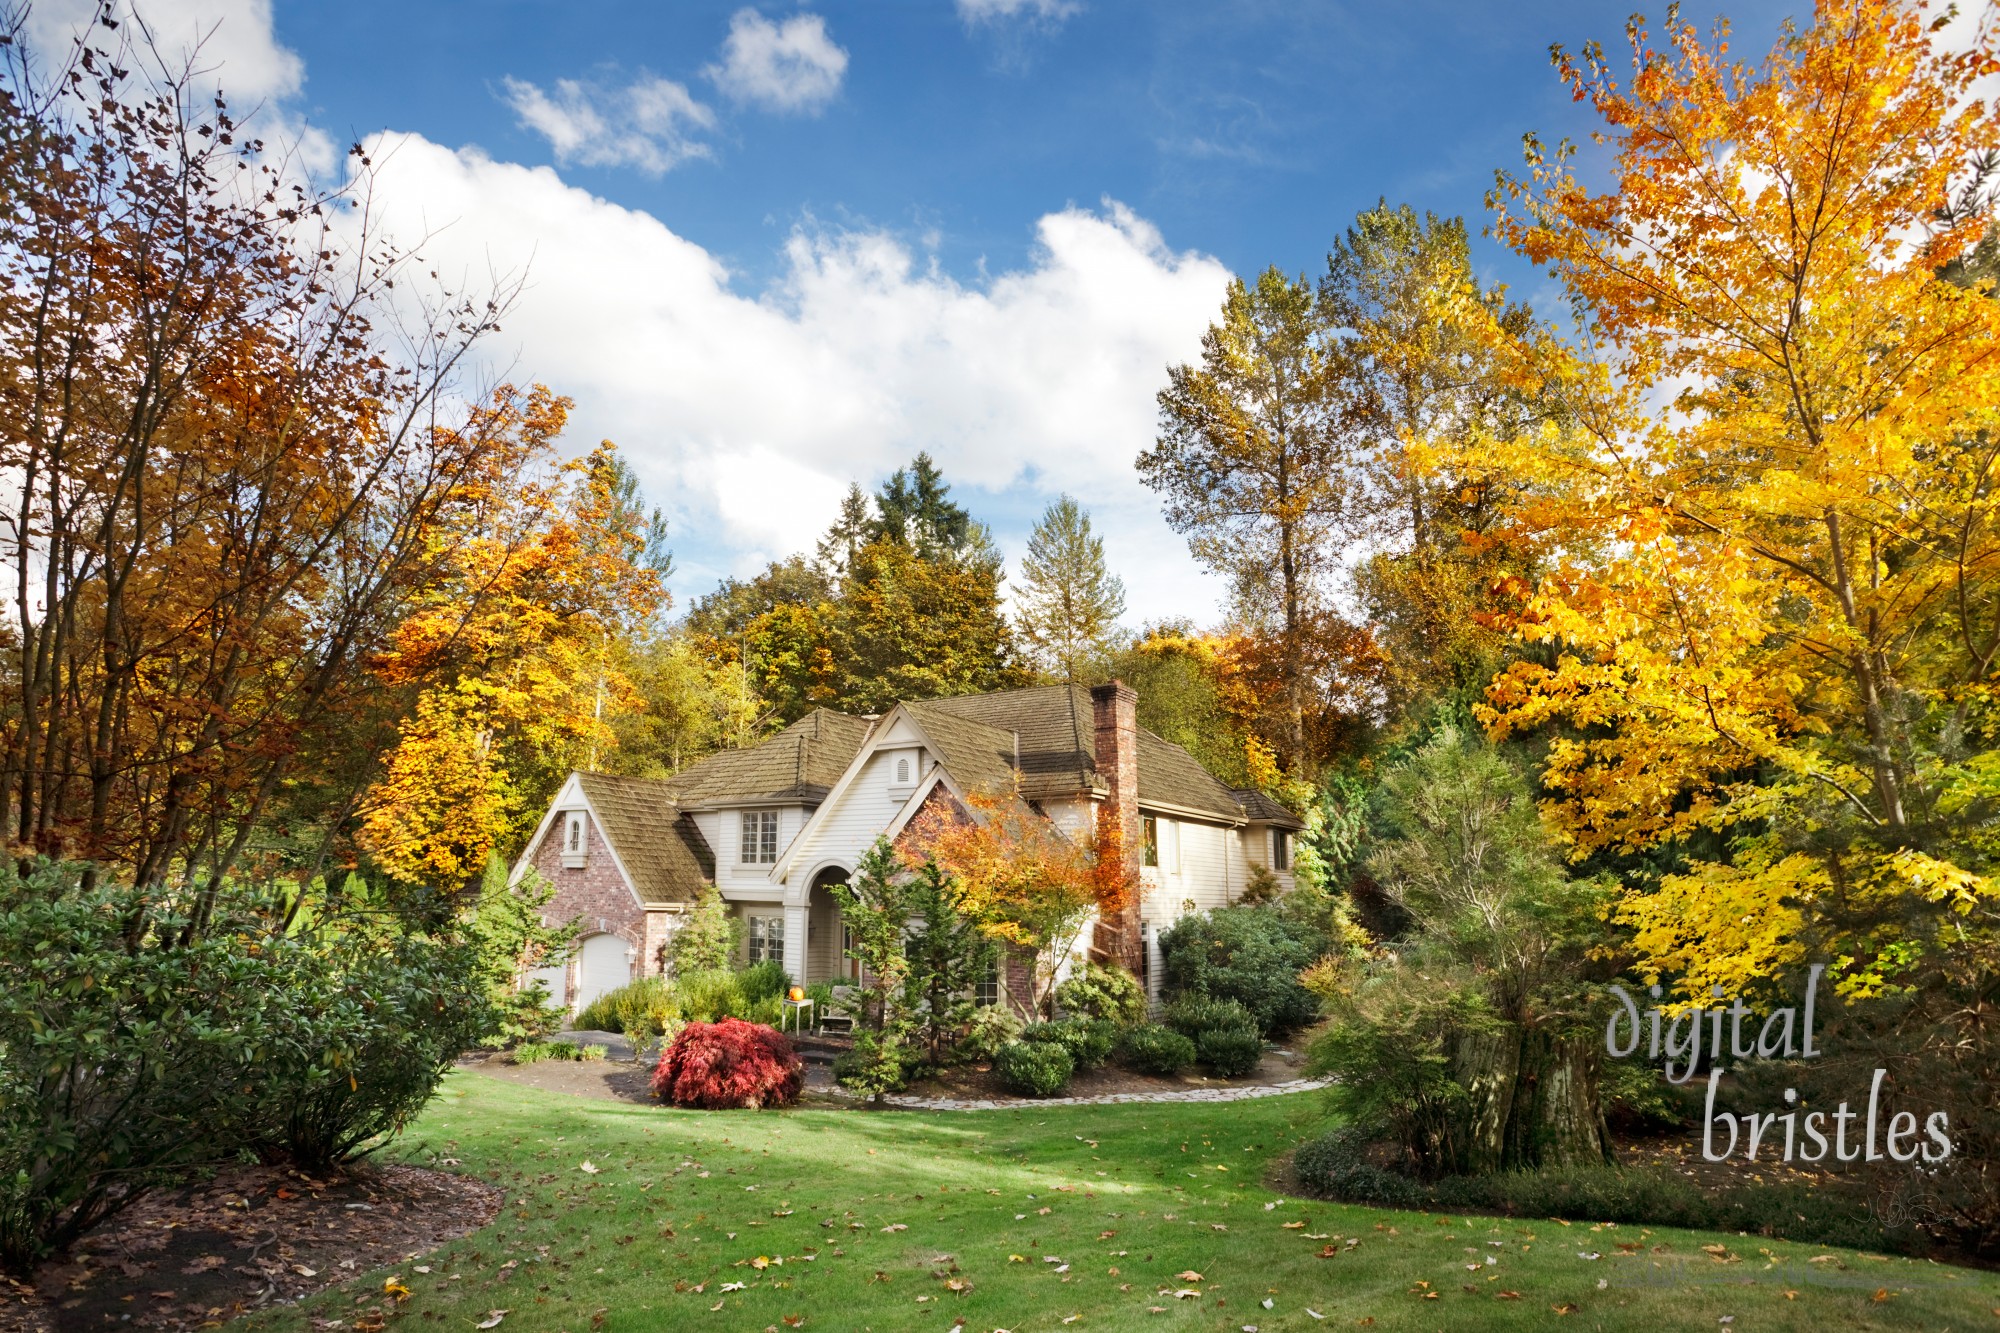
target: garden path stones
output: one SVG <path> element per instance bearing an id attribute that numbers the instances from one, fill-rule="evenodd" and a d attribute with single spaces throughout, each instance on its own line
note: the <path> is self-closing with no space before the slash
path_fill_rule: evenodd
<path id="1" fill-rule="evenodd" d="M 1181 1103 L 1191 1102 L 1212 1103 L 1233 1102 L 1319 1089 L 1328 1086 L 1330 1079 L 1299 1078 L 1272 1084 L 1238 1087 L 1201 1088 L 1137 1093 L 1125 1093 L 1078 1097 L 984 1099 L 930 1098 L 891 1094 L 883 1099 L 886 1105 L 903 1109 L 933 1111 L 968 1111 L 1006 1109 L 1027 1106 L 1060 1106 Z M 829 1095 L 856 1100 L 866 1100 L 836 1088 L 823 1090 Z"/>

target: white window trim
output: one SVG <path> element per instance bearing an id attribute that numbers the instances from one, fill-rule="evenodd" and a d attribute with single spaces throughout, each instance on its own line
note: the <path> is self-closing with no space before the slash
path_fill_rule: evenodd
<path id="1" fill-rule="evenodd" d="M 779 810 L 774 809 L 743 810 L 739 816 L 739 864 L 769 866 L 777 861 L 779 849 L 778 844 Z"/>
<path id="2" fill-rule="evenodd" d="M 589 836 L 587 811 L 578 809 L 566 811 L 561 828 L 561 858 L 564 869 L 583 869 L 588 863 Z"/>
<path id="3" fill-rule="evenodd" d="M 781 913 L 746 914 L 745 940 L 747 960 L 752 964 L 764 961 L 777 961 L 783 966 L 786 962 L 785 916 Z M 771 952 L 772 936 L 775 932 L 776 953 Z"/>

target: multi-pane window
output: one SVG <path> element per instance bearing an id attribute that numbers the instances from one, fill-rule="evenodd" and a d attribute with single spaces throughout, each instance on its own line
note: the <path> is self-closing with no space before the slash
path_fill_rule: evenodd
<path id="1" fill-rule="evenodd" d="M 774 810 L 744 811 L 742 817 L 740 859 L 744 864 L 772 864 L 777 860 L 778 840 L 778 812 Z"/>
<path id="2" fill-rule="evenodd" d="M 566 841 L 564 850 L 571 854 L 580 854 L 583 850 L 584 818 L 582 812 L 572 812 L 567 815 L 566 826 Z"/>
<path id="3" fill-rule="evenodd" d="M 1000 963 L 996 960 L 990 963 L 986 971 L 976 984 L 974 997 L 976 1005 L 983 1007 L 998 1004 L 1000 997 Z"/>
<path id="4" fill-rule="evenodd" d="M 784 918 L 780 915 L 749 916 L 747 923 L 748 961 L 752 964 L 769 961 L 783 964 L 785 956 L 784 943 Z"/>
<path id="5" fill-rule="evenodd" d="M 1272 844 L 1271 869 L 1282 871 L 1290 869 L 1290 831 L 1274 828 L 1271 832 Z"/>
<path id="6" fill-rule="evenodd" d="M 1159 823 L 1157 817 L 1145 817 L 1142 822 L 1144 844 L 1143 865 L 1151 867 L 1160 866 Z"/>

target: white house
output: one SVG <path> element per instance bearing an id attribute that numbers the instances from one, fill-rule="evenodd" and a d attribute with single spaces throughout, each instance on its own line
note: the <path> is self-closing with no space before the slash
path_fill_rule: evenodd
<path id="1" fill-rule="evenodd" d="M 576 1007 L 636 977 L 664 970 L 668 939 L 705 884 L 714 884 L 742 923 L 746 961 L 779 960 L 800 983 L 852 976 L 839 910 L 827 886 L 844 881 L 877 837 L 895 837 L 933 794 L 1018 791 L 1032 808 L 1076 837 L 1089 837 L 1100 818 L 1121 829 L 1142 886 L 1137 912 L 1096 926 L 1099 950 L 1135 961 L 1151 990 L 1158 986 L 1155 935 L 1184 914 L 1235 902 L 1260 866 L 1291 888 L 1291 840 L 1301 821 L 1264 794 L 1226 787 L 1181 748 L 1136 725 L 1136 694 L 1120 681 L 1093 688 L 1059 685 L 898 704 L 880 716 L 856 717 L 818 709 L 758 746 L 717 754 L 665 780 L 578 773 L 566 780 L 516 865 L 516 875 L 533 866 L 558 886 L 550 917 L 582 922 L 577 956 L 547 977 L 556 996 Z M 1021 992 L 1025 979 L 1010 975 L 1009 988 Z"/>

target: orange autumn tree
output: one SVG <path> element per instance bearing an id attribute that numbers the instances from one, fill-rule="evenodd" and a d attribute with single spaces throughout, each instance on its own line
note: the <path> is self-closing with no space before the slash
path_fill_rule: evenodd
<path id="1" fill-rule="evenodd" d="M 1111 829 L 1099 827 L 1088 841 L 1077 839 L 1032 808 L 1016 792 L 1003 795 L 975 792 L 967 794 L 966 807 L 933 798 L 908 825 L 898 842 L 911 858 L 930 858 L 948 871 L 961 888 L 960 908 L 996 941 L 1031 954 L 1035 961 L 1033 1009 L 1045 1013 L 1057 969 L 1076 947 L 1093 913 L 1112 921 L 1135 900 L 1137 887 L 1126 874 L 1121 846 Z"/>
<path id="2" fill-rule="evenodd" d="M 455 538 L 455 579 L 405 621 L 377 668 L 390 682 L 441 680 L 423 691 L 366 803 L 361 839 L 379 865 L 402 881 L 459 887 L 480 874 L 491 851 L 521 838 L 567 771 L 588 766 L 615 742 L 612 720 L 641 706 L 614 647 L 667 606 L 660 570 L 646 562 L 652 526 L 630 502 L 612 445 L 606 444 L 545 474 L 501 481 L 495 499 L 503 517 L 488 530 Z M 486 408 L 486 431 L 519 440 L 527 456 L 548 459 L 564 426 L 570 402 L 539 386 L 524 395 L 502 388 Z"/>
<path id="3" fill-rule="evenodd" d="M 2000 897 L 1992 813 L 2000 794 L 1999 602 L 2000 301 L 1964 258 L 1993 225 L 1985 183 L 2000 116 L 1976 85 L 1999 69 L 1991 10 L 1961 49 L 1947 51 L 1926 7 L 1878 0 L 1820 0 L 1811 26 L 1786 32 L 1767 59 L 1746 62 L 1672 13 L 1657 39 L 1634 21 L 1628 74 L 1595 46 L 1555 56 L 1563 80 L 1600 118 L 1611 188 L 1592 189 L 1570 144 L 1548 152 L 1530 136 L 1526 174 L 1499 177 L 1496 234 L 1559 279 L 1587 320 L 1582 350 L 1507 338 L 1521 384 L 1556 396 L 1564 423 L 1524 437 L 1424 441 L 1433 463 L 1502 470 L 1525 484 L 1513 535 L 1547 555 L 1546 576 L 1524 585 L 1507 625 L 1537 648 L 1494 681 L 1485 718 L 1496 735 L 1548 730 L 1549 821 L 1575 854 L 1711 848 L 1629 895 L 1622 910 L 1644 968 L 1674 975 L 1687 996 L 1756 983 L 1824 957 L 1850 997 L 1897 991 L 1955 956 L 1992 958 Z"/>

